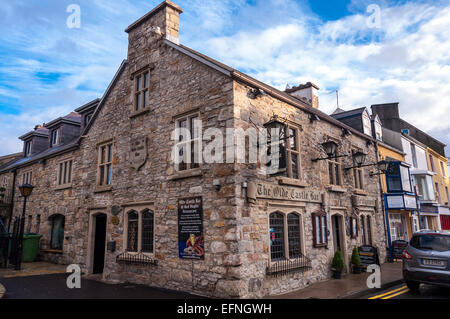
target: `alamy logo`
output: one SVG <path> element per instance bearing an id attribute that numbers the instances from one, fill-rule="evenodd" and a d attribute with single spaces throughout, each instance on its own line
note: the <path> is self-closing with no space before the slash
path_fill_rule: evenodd
<path id="1" fill-rule="evenodd" d="M 285 138 L 280 137 L 281 130 L 277 128 L 272 128 L 269 130 L 263 129 L 249 128 L 245 130 L 241 128 L 237 129 L 229 128 L 225 129 L 225 137 L 223 130 L 216 128 L 208 128 L 202 134 L 202 121 L 195 119 L 194 124 L 195 130 L 190 130 L 186 128 L 176 128 L 172 133 L 172 140 L 176 142 L 172 150 L 172 161 L 175 165 L 186 164 L 200 164 L 227 163 L 232 164 L 236 162 L 242 164 L 246 163 L 251 164 L 261 163 L 267 174 L 273 174 L 278 172 L 280 167 L 280 155 L 284 153 L 285 149 Z"/>
<path id="2" fill-rule="evenodd" d="M 66 12 L 70 14 L 66 20 L 66 24 L 69 29 L 77 28 L 78 30 L 81 26 L 81 9 L 79 5 L 75 4 L 71 4 L 67 7 Z"/>
<path id="3" fill-rule="evenodd" d="M 66 271 L 67 273 L 71 273 L 68 277 L 66 281 L 66 284 L 69 289 L 80 289 L 81 287 L 81 270 L 80 266 L 76 264 L 72 264 L 67 267 Z"/>
<path id="4" fill-rule="evenodd" d="M 367 13 L 371 13 L 371 14 L 367 19 L 367 26 L 370 28 L 381 28 L 381 9 L 378 5 L 374 4 L 372 4 L 367 7 Z"/>
<path id="5" fill-rule="evenodd" d="M 379 265 L 373 264 L 374 265 L 369 265 L 367 268 L 367 272 L 370 273 L 374 272 L 367 278 L 367 279 L 366 283 L 368 288 L 371 289 L 377 288 L 381 288 L 381 268 Z"/>

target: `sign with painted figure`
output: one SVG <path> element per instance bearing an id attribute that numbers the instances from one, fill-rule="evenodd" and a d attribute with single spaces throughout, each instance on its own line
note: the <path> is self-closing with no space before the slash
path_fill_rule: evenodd
<path id="1" fill-rule="evenodd" d="M 195 197 L 197 198 L 179 199 L 178 204 L 178 230 L 179 252 L 179 258 L 184 259 L 204 260 L 204 245 L 203 222 L 203 218 L 202 197 Z"/>

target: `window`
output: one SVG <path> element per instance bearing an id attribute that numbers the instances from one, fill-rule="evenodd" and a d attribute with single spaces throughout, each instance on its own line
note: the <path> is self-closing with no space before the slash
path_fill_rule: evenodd
<path id="1" fill-rule="evenodd" d="M 72 160 L 66 160 L 68 161 L 61 162 L 59 163 L 58 168 L 57 182 L 58 186 L 66 186 L 71 184 L 72 180 Z"/>
<path id="2" fill-rule="evenodd" d="M 435 186 L 437 194 L 437 199 L 440 204 L 442 204 L 441 195 L 439 185 L 438 183 L 435 183 Z"/>
<path id="3" fill-rule="evenodd" d="M 299 144 L 298 129 L 290 127 L 288 127 L 289 138 L 289 142 L 287 144 L 287 175 L 289 178 L 298 179 L 300 178 L 300 161 Z"/>
<path id="4" fill-rule="evenodd" d="M 445 168 L 443 163 L 444 162 L 440 161 L 441 171 L 442 171 L 442 175 L 445 179 L 447 177 L 446 174 Z"/>
<path id="5" fill-rule="evenodd" d="M 370 119 L 366 114 L 363 114 L 363 128 L 364 134 L 372 136 L 371 124 Z"/>
<path id="6" fill-rule="evenodd" d="M 300 220 L 298 215 L 294 213 L 290 213 L 287 218 L 288 228 L 288 240 L 289 254 L 289 258 L 296 258 L 301 256 L 302 255 L 301 250 L 301 243 L 300 238 L 301 234 L 300 225 Z"/>
<path id="7" fill-rule="evenodd" d="M 342 185 L 341 164 L 338 158 L 333 160 L 328 160 L 329 181 L 330 184 L 339 186 Z"/>
<path id="8" fill-rule="evenodd" d="M 354 175 L 354 183 L 355 181 L 354 187 L 361 190 L 364 189 L 364 172 L 363 168 L 355 168 L 353 169 Z"/>
<path id="9" fill-rule="evenodd" d="M 51 133 L 51 146 L 54 146 L 59 144 L 59 130 L 53 130 Z"/>
<path id="10" fill-rule="evenodd" d="M 366 218 L 367 224 L 367 233 L 368 245 L 372 245 L 372 225 L 371 216 L 368 215 Z"/>
<path id="11" fill-rule="evenodd" d="M 29 157 L 27 156 L 31 155 L 31 141 L 27 141 L 26 143 L 25 141 L 25 146 L 24 153 L 25 157 Z"/>
<path id="12" fill-rule="evenodd" d="M 139 212 L 132 210 L 127 213 L 126 245 L 127 252 L 140 252 L 152 254 L 154 253 L 154 211 L 146 209 L 141 212 Z"/>
<path id="13" fill-rule="evenodd" d="M 430 167 L 432 172 L 435 172 L 435 170 L 433 158 L 431 154 L 429 156 L 430 163 Z"/>
<path id="14" fill-rule="evenodd" d="M 351 234 L 351 238 L 353 239 L 357 238 L 358 234 L 358 220 L 356 215 L 354 215 L 350 218 Z"/>
<path id="15" fill-rule="evenodd" d="M 328 244 L 328 234 L 327 219 L 326 214 L 323 210 L 323 212 L 314 213 L 312 214 L 313 228 L 313 243 L 314 247 L 326 247 Z"/>
<path id="16" fill-rule="evenodd" d="M 140 74 L 135 77 L 135 90 L 134 107 L 135 105 L 134 111 L 139 111 L 144 109 L 148 107 L 149 101 L 149 72 L 148 70 Z"/>
<path id="17" fill-rule="evenodd" d="M 111 185 L 112 179 L 112 160 L 113 154 L 112 147 L 112 143 L 107 144 L 99 146 L 98 163 L 98 186 L 104 186 Z"/>
<path id="18" fill-rule="evenodd" d="M 62 250 L 63 248 L 64 235 L 65 217 L 62 215 L 59 214 L 55 215 L 50 218 L 51 224 L 51 235 L 50 248 L 56 250 Z"/>
<path id="19" fill-rule="evenodd" d="M 388 191 L 390 192 L 401 191 L 411 192 L 412 191 L 410 175 L 408 167 L 400 165 L 397 163 L 390 163 L 388 171 L 386 175 Z"/>
<path id="20" fill-rule="evenodd" d="M 447 206 L 450 202 L 449 191 L 448 187 L 445 187 L 446 194 L 447 198 Z"/>
<path id="21" fill-rule="evenodd" d="M 281 260 L 285 259 L 284 224 L 284 216 L 280 213 L 272 213 L 270 216 L 270 230 L 271 252 L 271 260 L 274 261 Z"/>
<path id="22" fill-rule="evenodd" d="M 24 172 L 22 176 L 22 184 L 31 184 L 32 182 L 32 171 L 26 171 L 28 172 Z"/>
<path id="23" fill-rule="evenodd" d="M 413 165 L 415 168 L 418 168 L 417 156 L 416 152 L 416 148 L 414 144 L 412 143 L 410 144 L 411 148 L 411 153 L 412 157 Z"/>
<path id="24" fill-rule="evenodd" d="M 362 241 L 363 245 L 366 245 L 366 231 L 365 216 L 363 215 L 360 216 L 361 221 L 361 223 L 360 221 L 361 227 Z"/>
<path id="25" fill-rule="evenodd" d="M 274 261 L 297 258 L 302 256 L 301 235 L 301 230 L 300 215 L 293 213 L 288 214 L 287 216 L 279 212 L 275 212 L 269 215 L 270 223 L 270 236 L 271 260 Z"/>
<path id="26" fill-rule="evenodd" d="M 433 183 L 432 178 L 430 175 L 426 175 L 420 174 L 422 175 L 414 175 L 416 186 L 417 184 L 419 195 L 421 196 L 420 200 L 425 201 L 434 201 L 435 199 L 435 193 L 433 189 Z"/>
<path id="27" fill-rule="evenodd" d="M 382 126 L 377 122 L 375 122 L 375 129 L 376 139 L 381 141 L 382 139 Z"/>
<path id="28" fill-rule="evenodd" d="M 92 114 L 87 114 L 84 119 L 84 127 L 86 127 L 89 123 L 92 117 Z"/>
<path id="29" fill-rule="evenodd" d="M 179 157 L 178 160 L 178 170 L 181 171 L 192 169 L 199 168 L 200 159 L 201 151 L 201 140 L 200 136 L 201 134 L 200 130 L 201 130 L 198 114 L 193 114 L 186 117 L 178 119 L 176 122 L 176 127 L 178 135 L 179 135 L 177 147 Z"/>

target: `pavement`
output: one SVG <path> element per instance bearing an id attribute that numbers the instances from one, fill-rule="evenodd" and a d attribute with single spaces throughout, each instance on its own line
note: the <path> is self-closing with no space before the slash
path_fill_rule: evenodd
<path id="1" fill-rule="evenodd" d="M 202 299 L 200 297 L 186 293 L 156 288 L 152 288 L 147 286 L 131 284 L 124 284 L 114 285 L 84 278 L 81 279 L 81 288 L 77 289 L 71 289 L 67 287 L 66 281 L 69 274 L 53 274 L 51 275 L 40 275 L 25 277 L 18 277 L 2 278 L 1 280 L 6 289 L 6 293 L 3 299 L 186 299 Z"/>
<path id="2" fill-rule="evenodd" d="M 450 299 L 450 288 L 422 284 L 418 292 L 416 293 L 411 292 L 403 282 L 402 284 L 394 286 L 390 288 L 386 289 L 373 293 L 363 295 L 358 299 L 377 299 L 384 300 L 391 299 L 395 300 L 400 299 L 431 299 L 435 300 L 440 299 Z"/>
<path id="3" fill-rule="evenodd" d="M 402 273 L 402 262 L 395 262 L 393 263 L 386 263 L 381 265 L 381 288 L 379 289 L 369 289 L 366 282 L 368 277 L 372 274 L 363 272 L 362 274 L 351 274 L 343 275 L 341 280 L 332 279 L 325 281 L 316 283 L 306 288 L 285 294 L 267 297 L 271 299 L 357 299 L 361 296 L 371 293 L 375 293 L 381 289 L 385 289 L 399 284 L 403 282 Z"/>
<path id="4" fill-rule="evenodd" d="M 0 268 L 0 278 L 28 277 L 29 276 L 42 275 L 55 274 L 66 273 L 66 267 L 68 267 L 64 265 L 60 265 L 46 262 L 29 262 L 27 263 L 25 262 L 21 264 L 21 270 L 15 270 L 12 268 L 5 268 L 7 269 Z"/>

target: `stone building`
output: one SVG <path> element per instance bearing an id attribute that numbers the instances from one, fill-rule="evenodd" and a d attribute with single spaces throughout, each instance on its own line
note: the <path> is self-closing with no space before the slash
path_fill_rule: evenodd
<path id="1" fill-rule="evenodd" d="M 343 252 L 347 272 L 352 248 L 365 244 L 377 247 L 381 263 L 386 259 L 385 232 L 379 178 L 369 176 L 369 170 L 356 165 L 357 155 L 365 154 L 366 163 L 377 163 L 376 140 L 320 112 L 316 86 L 310 83 L 283 92 L 180 44 L 178 37 L 181 8 L 169 1 L 165 1 L 127 28 L 129 39 L 128 57 L 123 62 L 102 98 L 77 109 L 75 113 L 47 124 L 47 148 L 24 163 L 16 163 L 2 170 L 0 174 L 15 170 L 19 178 L 32 169 L 32 183 L 36 186 L 31 199 L 30 212 L 41 215 L 39 232 L 43 234 L 43 258 L 63 263 L 78 263 L 88 275 L 96 275 L 107 282 L 131 282 L 219 297 L 250 298 L 292 291 L 331 277 L 331 259 L 338 248 Z M 237 161 L 233 151 L 251 127 L 261 130 L 274 124 L 282 126 L 286 133 L 280 144 L 280 166 L 276 174 L 268 175 L 265 162 Z M 215 161 L 191 162 L 213 141 L 220 142 L 219 135 L 223 135 L 225 155 L 219 154 Z M 54 135 L 69 136 L 59 150 L 53 147 Z M 66 164 L 70 166 L 71 180 L 58 186 Z M 246 158 L 250 158 L 251 135 L 245 138 Z M 175 128 L 187 128 L 191 136 L 174 134 Z M 182 163 L 174 164 L 174 154 L 185 159 Z M 32 138 L 45 138 L 41 128 Z M 322 145 L 337 148 L 326 154 Z M 229 128 L 241 133 L 229 138 Z M 17 203 L 14 214 L 19 214 L 21 207 Z M 66 131 L 53 133 L 58 127 Z M 81 128 L 77 136 L 74 127 Z"/>

